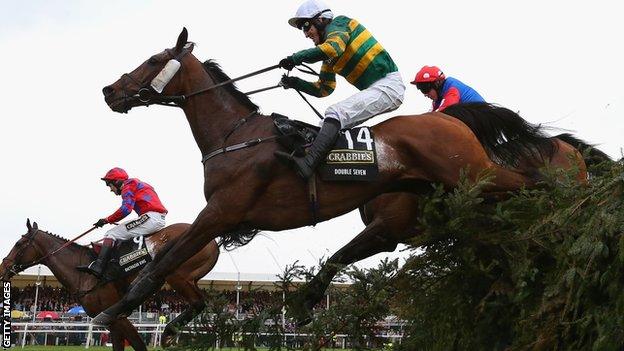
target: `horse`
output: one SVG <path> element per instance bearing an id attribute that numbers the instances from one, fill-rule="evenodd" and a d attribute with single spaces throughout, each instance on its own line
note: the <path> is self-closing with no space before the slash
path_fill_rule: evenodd
<path id="1" fill-rule="evenodd" d="M 39 262 L 49 268 L 61 284 L 79 300 L 88 315 L 92 317 L 119 300 L 127 289 L 130 282 L 137 274 L 131 275 L 121 280 L 100 283 L 95 276 L 77 271 L 76 266 L 91 262 L 90 248 L 73 243 L 62 249 L 56 254 L 50 254 L 67 243 L 66 239 L 39 229 L 36 222 L 32 224 L 27 220 L 27 232 L 16 243 L 0 265 L 0 277 L 4 280 L 9 280 L 13 276 Z M 178 329 L 185 325 L 205 308 L 204 294 L 196 283 L 213 268 L 219 256 L 219 248 L 214 240 L 205 245 L 193 256 L 166 277 L 167 283 L 188 302 L 188 308 L 166 326 L 162 336 L 163 345 L 170 346 Z M 127 318 L 120 318 L 109 326 L 114 351 L 124 350 L 124 339 L 127 339 L 135 350 L 147 350 L 146 346 L 135 328 Z M 176 241 L 189 228 L 189 224 L 178 223 L 170 225 L 146 238 L 146 245 L 156 252 Z"/>
<path id="2" fill-rule="evenodd" d="M 289 303 L 291 315 L 297 318 L 299 325 L 305 325 L 311 320 L 313 308 L 323 299 L 326 290 L 337 273 L 344 267 L 379 253 L 395 251 L 399 243 L 407 244 L 420 233 L 417 229 L 419 195 L 410 193 L 393 193 L 380 195 L 359 208 L 361 220 L 367 227 L 330 257 L 312 279 L 298 290 Z M 524 156 L 517 159 L 514 155 L 523 155 L 523 146 L 515 142 L 515 132 L 528 129 L 515 127 L 527 122 L 516 113 L 503 107 L 483 103 L 454 105 L 444 110 L 444 114 L 459 119 L 470 128 L 485 147 L 490 157 L 509 167 L 516 167 L 529 171 L 547 167 L 553 169 L 576 170 L 575 180 L 582 183 L 588 180 L 587 167 L 606 161 L 612 161 L 609 156 L 586 142 L 568 133 L 559 134 L 553 137 L 534 135 L 533 144 L 544 145 L 551 143 L 556 147 L 549 158 L 542 160 Z M 584 160 L 579 150 L 589 150 Z M 504 143 L 500 140 L 511 140 Z M 527 140 L 530 136 L 520 139 Z M 528 125 L 532 128 L 539 127 Z"/>
<path id="3" fill-rule="evenodd" d="M 379 173 L 376 180 L 369 182 L 334 182 L 316 181 L 318 211 L 309 211 L 309 193 L 305 182 L 287 165 L 274 156 L 274 152 L 285 149 L 276 141 L 277 137 L 272 118 L 258 113 L 258 107 L 233 85 L 226 74 L 212 60 L 203 64 L 191 53 L 195 44 L 187 41 L 188 33 L 185 27 L 178 37 L 176 45 L 150 57 L 131 72 L 123 74 L 116 82 L 101 89 L 106 103 L 115 112 L 126 113 L 134 107 L 158 104 L 179 107 L 185 114 L 195 140 L 203 156 L 204 184 L 203 191 L 207 203 L 189 229 L 168 251 L 159 253 L 143 270 L 131 285 L 128 292 L 120 301 L 95 317 L 94 323 L 108 325 L 118 316 L 127 314 L 135 308 L 150 294 L 162 285 L 166 276 L 206 243 L 219 236 L 225 246 L 248 243 L 260 230 L 278 231 L 306 226 L 339 216 L 357 208 L 381 193 L 397 191 L 420 193 L 428 191 L 432 182 L 439 183 L 450 189 L 455 187 L 464 169 L 471 180 L 486 171 L 494 177 L 485 192 L 507 192 L 540 181 L 535 176 L 497 165 L 487 155 L 482 145 L 463 122 L 440 113 L 397 116 L 371 127 L 376 139 Z"/>

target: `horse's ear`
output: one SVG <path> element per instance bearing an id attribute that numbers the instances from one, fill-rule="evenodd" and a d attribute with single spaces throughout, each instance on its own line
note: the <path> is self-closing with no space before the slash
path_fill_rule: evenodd
<path id="1" fill-rule="evenodd" d="M 36 222 L 33 222 L 33 226 L 31 227 L 35 230 L 38 230 L 38 226 Z"/>
<path id="2" fill-rule="evenodd" d="M 29 232 L 30 232 L 30 231 L 32 228 L 31 223 L 29 218 L 27 218 L 27 220 L 26 225 Z"/>
<path id="3" fill-rule="evenodd" d="M 175 49 L 176 52 L 181 52 L 181 51 L 187 42 L 188 38 L 188 32 L 186 28 L 184 27 L 177 40 L 177 41 Z"/>

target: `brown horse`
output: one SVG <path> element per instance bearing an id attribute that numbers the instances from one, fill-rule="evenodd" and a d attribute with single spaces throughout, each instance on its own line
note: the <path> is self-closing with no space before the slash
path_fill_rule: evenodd
<path id="1" fill-rule="evenodd" d="M 185 28 L 179 36 L 175 47 L 156 54 L 113 84 L 103 88 L 104 99 L 113 111 L 125 113 L 134 107 L 155 104 L 175 105 L 183 109 L 197 144 L 204 157 L 204 193 L 207 203 L 189 229 L 169 251 L 158 254 L 133 283 L 123 299 L 97 316 L 93 322 L 108 325 L 114 317 L 133 310 L 150 294 L 162 285 L 166 276 L 204 245 L 219 236 L 226 243 L 249 241 L 258 230 L 279 231 L 313 224 L 316 219 L 323 221 L 345 214 L 384 192 L 399 191 L 420 192 L 428 190 L 430 182 L 441 183 L 450 189 L 455 186 L 463 169 L 468 169 L 468 177 L 473 178 L 487 170 L 496 177 L 486 191 L 506 192 L 537 181 L 533 176 L 499 166 L 492 161 L 470 129 L 459 120 L 437 113 L 392 118 L 373 127 L 379 164 L 378 180 L 369 183 L 325 182 L 319 180 L 316 185 L 319 209 L 316 217 L 309 210 L 309 196 L 307 186 L 289 166 L 277 161 L 273 152 L 284 149 L 275 141 L 275 130 L 272 119 L 257 112 L 258 107 L 231 84 L 215 85 L 228 81 L 228 77 L 212 62 L 203 64 L 192 55 L 193 43 L 187 43 L 187 32 Z M 154 78 L 173 75 L 160 94 L 150 86 Z M 167 64 L 174 58 L 181 64 L 178 72 L 174 73 Z"/>
<path id="2" fill-rule="evenodd" d="M 76 266 L 91 262 L 90 248 L 73 243 L 52 256 L 48 255 L 66 243 L 66 239 L 38 229 L 37 222 L 32 225 L 28 219 L 27 224 L 28 232 L 19 239 L 0 265 L 0 278 L 7 280 L 42 259 L 41 263 L 48 267 L 63 286 L 80 301 L 88 315 L 92 317 L 118 301 L 123 296 L 135 274 L 122 280 L 100 284 L 95 276 L 77 271 Z M 207 274 L 215 265 L 219 255 L 219 248 L 214 240 L 205 245 L 193 256 L 166 277 L 167 283 L 187 301 L 189 307 L 167 325 L 163 333 L 162 341 L 163 345 L 169 345 L 178 329 L 187 323 L 203 310 L 205 304 L 203 291 L 197 286 L 197 281 Z M 109 326 L 114 350 L 124 350 L 124 339 L 127 339 L 135 350 L 147 350 L 135 327 L 124 317 Z M 147 238 L 146 243 L 151 250 L 157 252 L 167 244 L 175 242 L 188 229 L 189 224 L 178 223 L 166 227 Z"/>
<path id="3" fill-rule="evenodd" d="M 321 301 L 328 286 L 341 268 L 379 253 L 394 251 L 399 243 L 408 244 L 411 239 L 419 234 L 417 230 L 418 206 L 419 196 L 411 193 L 382 194 L 358 209 L 366 228 L 329 258 L 313 279 L 300 289 L 291 302 L 291 314 L 298 318 L 300 324 L 306 324 L 312 318 L 312 308 Z M 519 115 L 507 109 L 487 104 L 462 104 L 446 109 L 444 113 L 459 119 L 471 128 L 488 151 L 491 158 L 499 160 L 508 166 L 515 162 L 518 168 L 528 171 L 546 167 L 577 171 L 576 178 L 580 183 L 587 180 L 586 164 L 578 150 L 590 149 L 586 160 L 589 165 L 611 160 L 609 156 L 583 141 L 568 134 L 561 134 L 554 137 L 542 137 L 536 134 L 531 145 L 546 145 L 550 143 L 555 146 L 554 151 L 548 158 L 543 160 L 530 157 L 522 146 L 512 142 L 500 143 L 501 138 L 488 138 L 487 136 L 506 136 L 505 139 L 514 140 L 514 125 L 526 123 Z"/>

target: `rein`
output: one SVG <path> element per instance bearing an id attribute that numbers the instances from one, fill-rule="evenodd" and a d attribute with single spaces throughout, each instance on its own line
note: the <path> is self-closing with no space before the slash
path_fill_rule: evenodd
<path id="1" fill-rule="evenodd" d="M 279 65 L 273 65 L 238 77 L 230 79 L 190 93 L 185 95 L 163 95 L 155 91 L 151 86 L 147 87 L 143 84 L 137 84 L 137 85 L 142 86 L 133 97 L 145 104 L 152 103 L 168 106 L 172 106 L 176 107 L 185 102 L 189 98 L 226 85 L 231 84 L 237 81 L 251 77 L 279 68 Z M 186 49 L 176 56 L 172 55 L 168 49 L 167 51 L 170 55 L 175 57 L 173 59 L 178 61 L 191 51 Z M 278 86 L 266 88 L 251 92 L 252 93 L 273 89 Z M 136 80 L 127 73 L 123 76 L 128 76 L 136 84 Z"/>
<path id="2" fill-rule="evenodd" d="M 16 275 L 21 271 L 25 269 L 39 264 L 45 260 L 73 243 L 80 238 L 97 228 L 95 226 L 73 239 L 68 241 L 55 250 L 32 262 L 27 264 L 16 264 L 16 262 L 20 260 L 22 251 L 13 259 L 6 258 L 2 261 L 9 261 L 11 264 L 11 268 L 7 269 L 15 275 Z M 24 235 L 28 240 L 25 246 L 29 246 L 34 242 L 34 237 L 38 232 L 38 230 L 31 234 L 29 233 Z"/>
<path id="3" fill-rule="evenodd" d="M 55 250 L 50 253 L 47 254 L 38 260 L 32 263 L 32 265 L 35 265 L 41 262 L 45 259 L 55 254 L 61 250 L 67 247 L 73 243 L 77 240 L 89 233 L 97 228 L 98 227 L 94 226 L 93 227 L 83 233 L 72 239 L 68 241 Z"/>
<path id="4" fill-rule="evenodd" d="M 218 83 L 202 89 L 200 89 L 185 95 L 164 95 L 155 89 L 153 83 L 158 77 L 151 79 L 149 86 L 147 83 L 141 84 L 128 73 L 124 73 L 121 77 L 126 77 L 140 88 L 135 95 L 131 96 L 147 106 L 151 103 L 166 106 L 178 107 L 188 99 L 217 88 L 279 68 L 279 65 L 273 65 L 250 73 Z M 279 138 L 276 134 L 268 137 L 252 139 L 244 142 L 222 147 L 213 151 L 202 157 L 202 164 L 204 164 L 210 159 L 218 155 L 254 146 L 263 142 Z M 171 58 L 170 61 L 177 61 L 178 69 L 180 65 L 179 61 L 186 55 L 192 51 L 187 48 L 176 55 L 172 54 L 171 50 L 167 48 L 167 52 Z M 232 130 L 226 135 L 224 143 L 235 130 L 245 123 L 252 117 L 259 112 L 253 110 L 252 113 L 238 121 Z M 256 93 L 274 89 L 284 86 L 280 83 L 276 85 L 247 92 L 246 95 L 251 95 Z M 320 119 L 324 118 L 299 90 L 295 89 L 300 96 L 310 107 Z M 300 72 L 312 75 L 319 76 L 312 68 L 304 64 L 301 65 L 306 69 L 297 68 Z M 69 244 L 91 231 L 94 227 L 66 244 Z M 168 78 L 170 80 L 177 71 L 177 69 Z M 52 253 L 53 254 L 65 247 L 65 245 Z M 167 65 L 159 74 L 166 70 Z M 164 84 L 168 84 L 168 79 Z"/>
<path id="5" fill-rule="evenodd" d="M 221 148 L 215 150 L 202 157 L 201 163 L 204 164 L 210 159 L 218 155 L 233 151 L 236 151 L 245 148 L 252 147 L 266 141 L 277 139 L 282 136 L 274 135 L 269 137 L 252 139 L 247 141 L 228 146 L 224 146 Z M 198 91 L 192 94 L 197 94 L 216 87 L 232 83 L 232 82 L 271 70 L 279 66 L 278 64 L 277 66 L 273 66 L 239 77 L 226 81 L 205 89 Z M 251 114 L 241 119 L 235 126 L 226 136 L 224 143 L 235 130 L 246 122 L 258 112 L 254 110 Z M 310 107 L 320 119 L 325 119 L 298 89 L 294 89 Z M 250 95 L 284 86 L 280 83 L 276 85 L 255 90 L 245 93 L 246 95 Z M 312 75 L 318 76 L 320 75 L 307 65 L 303 64 L 301 65 L 306 69 L 303 69 L 296 67 L 300 72 Z M 190 93 L 187 97 L 192 96 Z"/>

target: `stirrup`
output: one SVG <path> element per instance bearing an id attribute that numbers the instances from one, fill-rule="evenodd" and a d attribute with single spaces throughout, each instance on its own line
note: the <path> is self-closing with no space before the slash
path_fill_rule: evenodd
<path id="1" fill-rule="evenodd" d="M 78 271 L 90 274 L 98 278 L 101 278 L 104 272 L 101 273 L 92 268 L 96 261 L 92 261 L 89 265 L 84 266 L 77 266 L 76 268 Z"/>
<path id="2" fill-rule="evenodd" d="M 75 268 L 79 271 L 88 273 L 91 272 L 91 267 L 95 261 L 93 261 L 86 265 L 75 266 L 77 267 Z"/>

